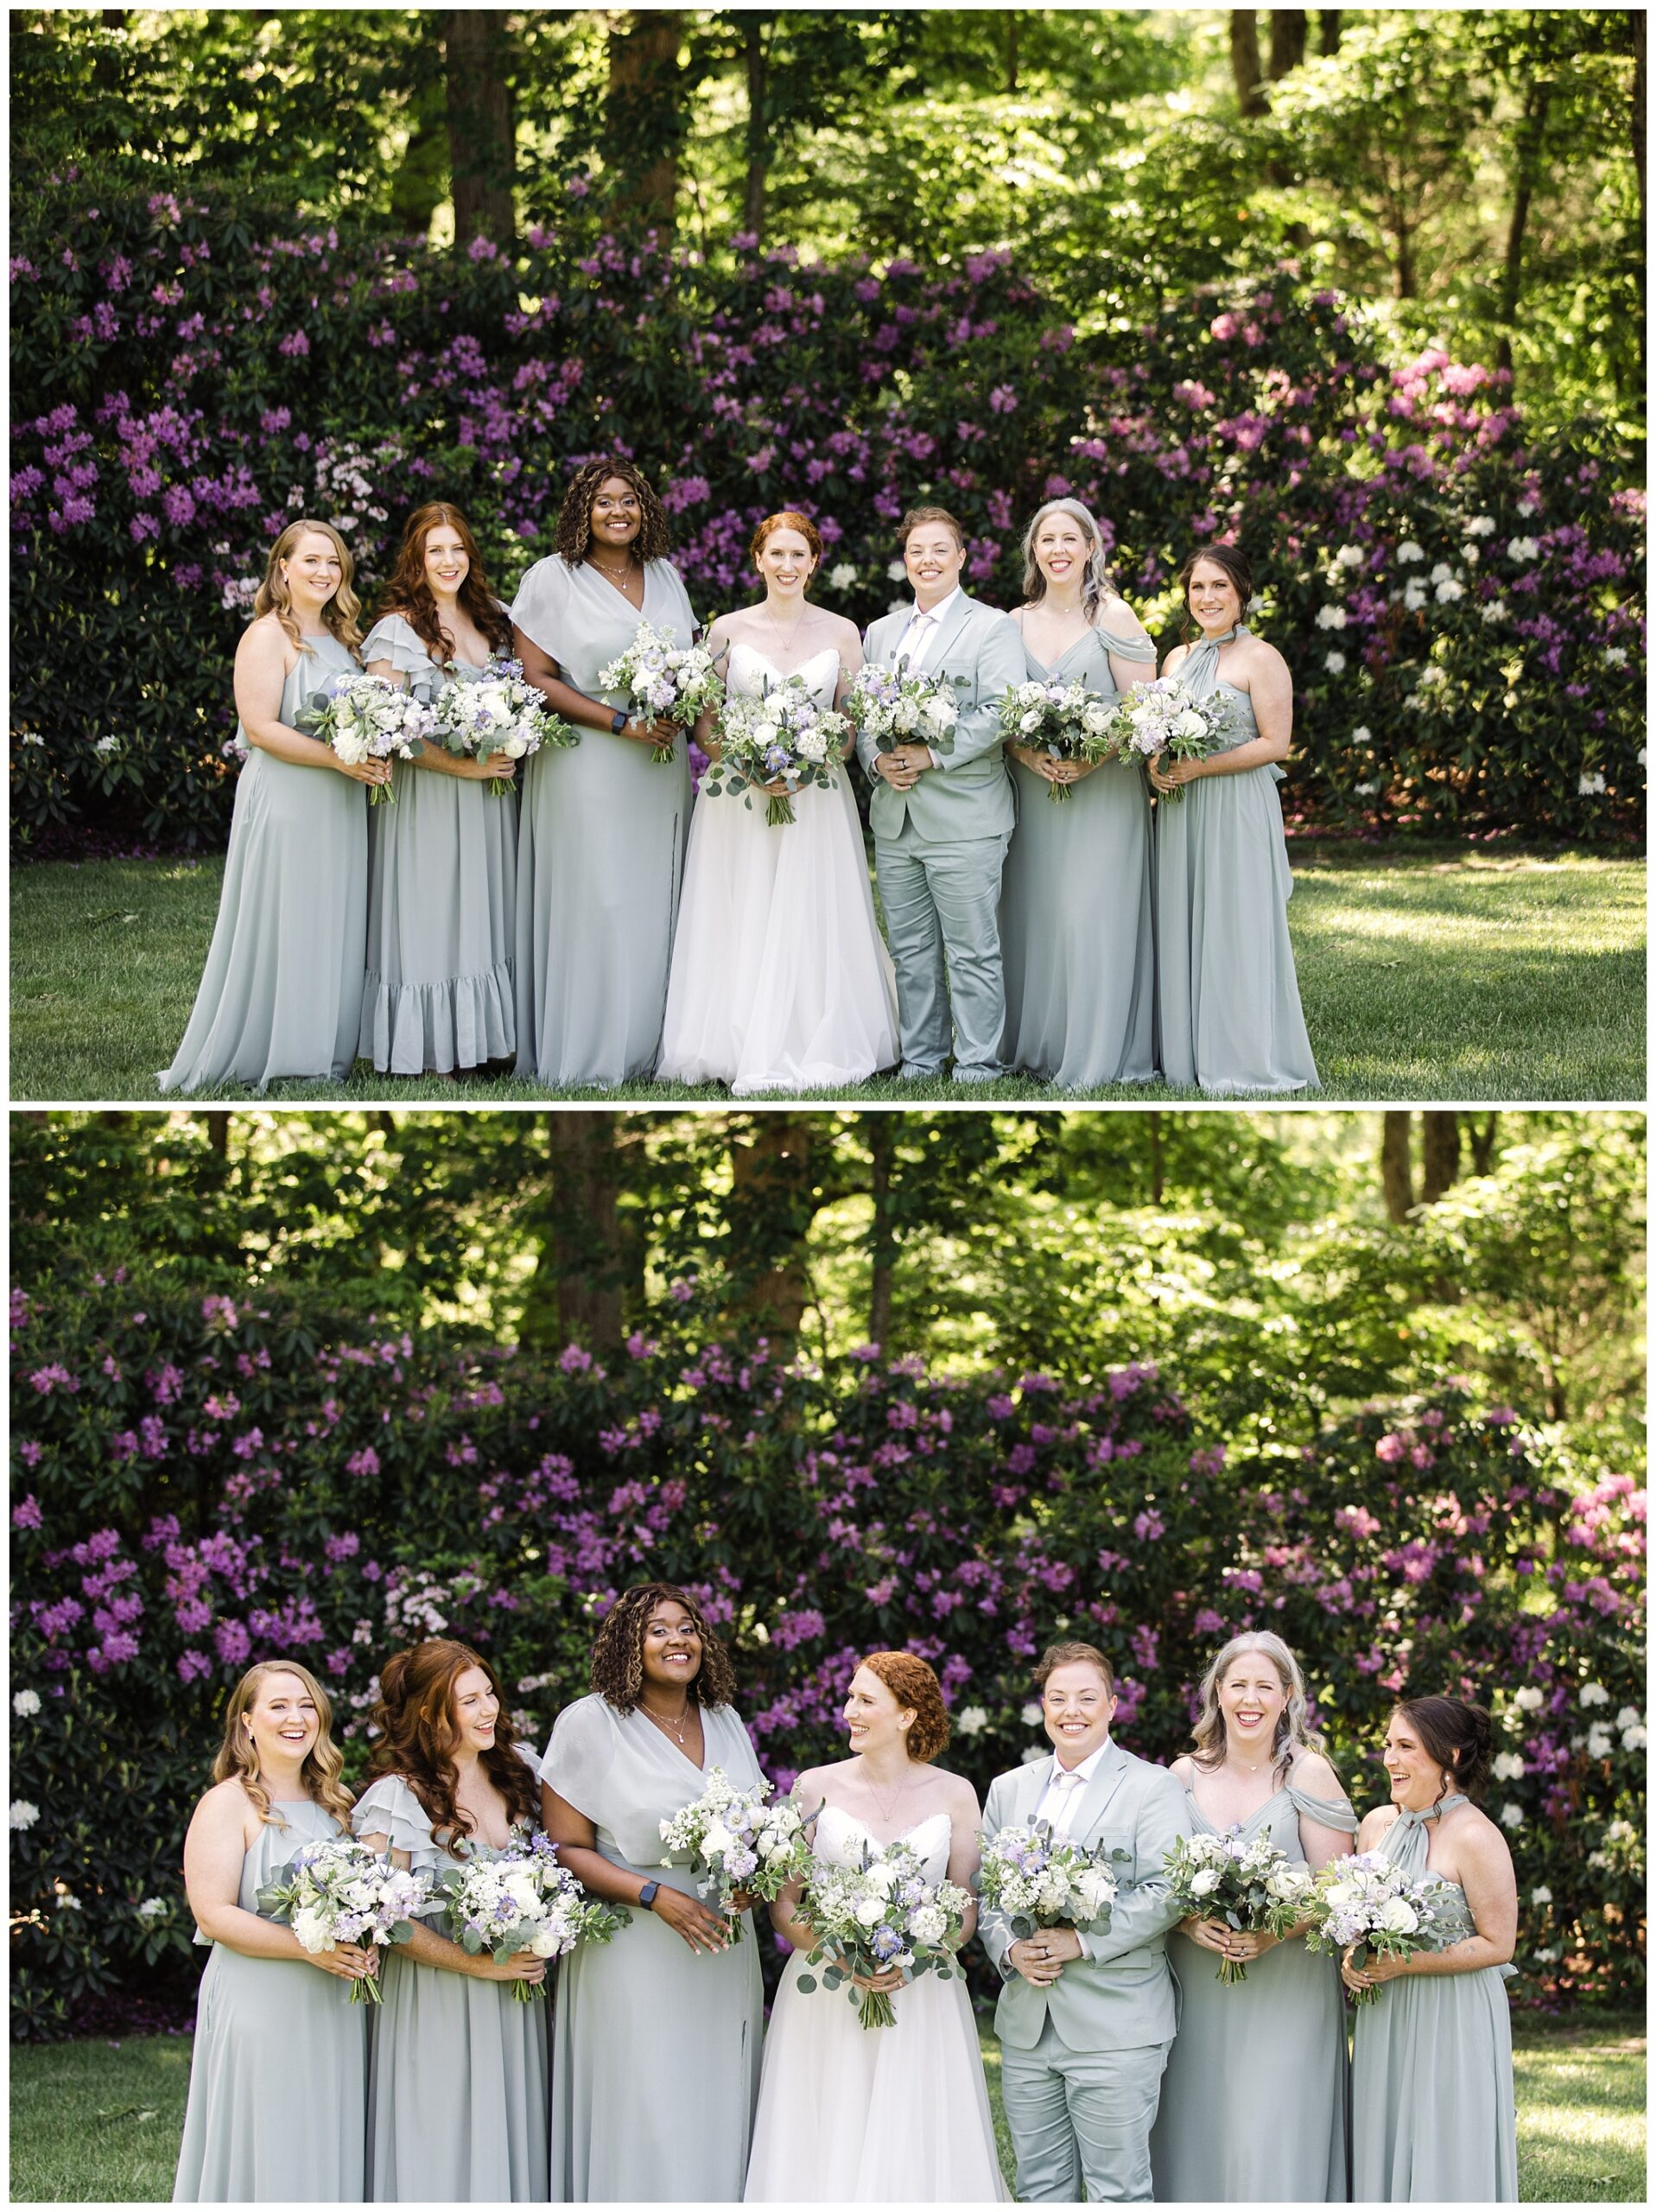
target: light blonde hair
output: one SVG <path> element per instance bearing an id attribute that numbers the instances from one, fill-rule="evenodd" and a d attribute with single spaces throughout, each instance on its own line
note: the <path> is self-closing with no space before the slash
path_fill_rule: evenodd
<path id="1" fill-rule="evenodd" d="M 358 621 L 362 606 L 353 589 L 354 561 L 342 537 L 330 524 L 302 518 L 287 525 L 272 546 L 264 575 L 254 601 L 255 617 L 274 613 L 287 636 L 302 652 L 313 650 L 301 635 L 292 609 L 291 594 L 280 567 L 290 556 L 302 534 L 318 533 L 331 540 L 340 560 L 340 585 L 321 611 L 323 624 L 354 656 L 364 640 Z"/>
<path id="2" fill-rule="evenodd" d="M 349 1832 L 353 1800 L 340 1779 L 344 1758 L 331 1738 L 333 1711 L 330 1697 L 319 1681 L 304 1666 L 284 1658 L 257 1663 L 243 1675 L 228 1700 L 225 1713 L 223 1738 L 213 1770 L 214 1783 L 237 1778 L 264 1822 L 285 1828 L 287 1824 L 260 1780 L 257 1753 L 250 1730 L 243 1726 L 265 1675 L 280 1673 L 298 1679 L 316 1706 L 320 1724 L 317 1740 L 301 1766 L 301 1778 L 308 1796 Z"/>
<path id="3" fill-rule="evenodd" d="M 1023 590 L 1025 604 L 1034 605 L 1045 596 L 1048 583 L 1035 556 L 1036 540 L 1042 524 L 1055 513 L 1066 514 L 1079 524 L 1089 544 L 1082 588 L 1083 606 L 1089 624 L 1095 623 L 1101 606 L 1116 594 L 1110 579 L 1101 533 L 1088 509 L 1076 499 L 1067 497 L 1050 500 L 1038 508 L 1027 527 L 1022 543 L 1024 564 Z"/>
<path id="4" fill-rule="evenodd" d="M 1272 1770 L 1289 1766 L 1298 1748 L 1324 1753 L 1324 1743 L 1310 1727 L 1307 1694 L 1303 1673 L 1293 1652 L 1281 1637 L 1271 1630 L 1251 1630 L 1235 1636 L 1224 1645 L 1202 1675 L 1198 1692 L 1200 1707 L 1193 1731 L 1196 1764 L 1209 1770 L 1223 1763 L 1226 1749 L 1226 1725 L 1218 1701 L 1219 1688 L 1233 1663 L 1246 1652 L 1259 1651 L 1272 1662 L 1285 1694 L 1285 1708 L 1278 1721 L 1272 1747 Z"/>

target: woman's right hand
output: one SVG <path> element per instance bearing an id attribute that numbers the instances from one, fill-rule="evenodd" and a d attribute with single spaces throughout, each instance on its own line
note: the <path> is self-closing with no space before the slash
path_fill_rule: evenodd
<path id="1" fill-rule="evenodd" d="M 378 1961 L 378 1948 L 373 1946 L 361 1947 L 341 1944 L 315 1954 L 302 1954 L 311 1964 L 337 1977 L 352 1981 L 371 1977 L 377 1973 Z"/>
<path id="2" fill-rule="evenodd" d="M 544 1980 L 548 1961 L 526 1951 L 518 1951 L 503 1961 L 497 1961 L 485 1954 L 474 1961 L 473 1970 L 476 1977 L 496 1982 L 525 1982 L 533 1987 Z"/>
<path id="3" fill-rule="evenodd" d="M 717 1953 L 727 1948 L 730 1936 L 724 1919 L 694 1897 L 663 1884 L 659 1887 L 649 1910 L 675 1930 L 693 1951 Z"/>
<path id="4" fill-rule="evenodd" d="M 347 763 L 330 748 L 327 750 L 327 758 L 333 767 L 351 779 L 370 785 L 387 785 L 391 780 L 392 765 L 390 760 L 373 759 L 353 764 Z"/>
<path id="5" fill-rule="evenodd" d="M 466 755 L 455 758 L 450 772 L 461 779 L 484 781 L 498 779 L 510 780 L 515 777 L 517 761 L 503 753 L 495 753 L 483 755 Z"/>
<path id="6" fill-rule="evenodd" d="M 1193 1914 L 1186 1916 L 1179 1924 L 1181 1932 L 1197 1945 L 1221 1955 L 1226 1955 L 1231 1931 L 1227 1924 L 1211 1921 Z"/>
<path id="7" fill-rule="evenodd" d="M 665 748 L 676 741 L 679 730 L 679 725 L 668 717 L 657 717 L 650 719 L 631 719 L 620 734 L 637 742 L 646 743 L 657 748 Z"/>

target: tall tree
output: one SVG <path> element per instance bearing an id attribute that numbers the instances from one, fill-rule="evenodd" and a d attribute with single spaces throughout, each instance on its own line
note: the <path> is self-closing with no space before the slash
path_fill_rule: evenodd
<path id="1" fill-rule="evenodd" d="M 628 10 L 613 18 L 607 41 L 609 79 L 606 113 L 606 154 L 619 181 L 615 204 L 627 215 L 669 232 L 674 226 L 680 157 L 688 126 L 680 60 L 686 20 L 681 10 Z"/>
<path id="2" fill-rule="evenodd" d="M 1308 17 L 1307 10 L 1276 8 L 1270 10 L 1269 77 L 1277 82 L 1303 63 L 1307 50 Z"/>
<path id="3" fill-rule="evenodd" d="M 1233 77 L 1239 109 L 1245 119 L 1262 117 L 1268 111 L 1269 103 L 1266 90 L 1259 42 L 1257 10 L 1234 10 L 1229 12 L 1229 46 Z"/>
<path id="4" fill-rule="evenodd" d="M 520 1331 L 526 1341 L 542 1344 L 577 1342 L 600 1354 L 612 1353 L 624 1340 L 630 1305 L 643 1291 L 643 1255 L 637 1236 L 618 1205 L 624 1179 L 619 1119 L 612 1110 L 554 1110 L 546 1116 L 550 1174 L 541 1222 L 545 1238 L 525 1301 Z"/>
<path id="5" fill-rule="evenodd" d="M 463 249 L 481 234 L 504 247 L 514 242 L 515 129 L 509 17 L 502 11 L 486 9 L 452 9 L 444 16 L 447 130 L 456 245 Z"/>

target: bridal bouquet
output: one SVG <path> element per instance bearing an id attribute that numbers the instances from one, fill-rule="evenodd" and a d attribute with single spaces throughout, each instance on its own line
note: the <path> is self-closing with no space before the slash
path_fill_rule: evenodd
<path id="1" fill-rule="evenodd" d="M 435 734 L 447 752 L 480 757 L 498 754 L 513 760 L 524 759 L 544 747 L 567 748 L 579 743 L 578 732 L 549 709 L 541 693 L 523 678 L 521 662 L 507 655 L 492 656 L 479 680 L 456 679 L 445 685 L 435 705 Z M 486 788 L 495 796 L 502 796 L 511 787 L 505 779 L 492 777 Z"/>
<path id="2" fill-rule="evenodd" d="M 1180 760 L 1201 760 L 1218 750 L 1229 722 L 1229 709 L 1215 692 L 1199 701 L 1191 697 L 1177 676 L 1159 677 L 1132 686 L 1118 710 L 1116 736 L 1122 763 L 1131 767 L 1167 753 Z M 1159 797 L 1182 799 L 1182 787 Z"/>
<path id="3" fill-rule="evenodd" d="M 1294 1862 L 1264 1834 L 1245 1843 L 1238 1825 L 1221 1833 L 1179 1839 L 1164 1858 L 1171 1897 L 1183 1913 L 1221 1922 L 1235 1930 L 1261 1930 L 1279 1937 L 1306 1918 L 1314 1880 L 1304 1862 Z M 1221 1963 L 1216 1979 L 1228 1986 L 1246 1980 L 1246 1963 L 1226 1957 Z"/>
<path id="4" fill-rule="evenodd" d="M 1298 1916 L 1314 1923 L 1307 1936 L 1308 1948 L 1325 1954 L 1370 1951 L 1380 1956 L 1405 1960 L 1418 1951 L 1433 1951 L 1456 1939 L 1457 1929 L 1442 1915 L 1443 1897 L 1437 1885 L 1411 1876 L 1374 1851 L 1337 1857 L 1321 1871 Z M 1358 2004 L 1372 2001 L 1379 1993 L 1372 1989 L 1353 1993 Z"/>
<path id="5" fill-rule="evenodd" d="M 780 781 L 788 789 L 767 793 L 766 823 L 777 827 L 795 823 L 791 794 L 814 784 L 828 790 L 835 787 L 838 753 L 849 726 L 844 715 L 817 704 L 802 677 L 793 675 L 760 697 L 728 694 L 720 709 L 717 728 L 720 758 L 712 765 L 701 788 L 709 795 L 743 794 L 746 805 L 752 806 L 752 792 Z"/>
<path id="6" fill-rule="evenodd" d="M 947 1881 L 930 1882 L 923 1861 L 910 1846 L 899 1840 L 883 1847 L 864 1845 L 860 1866 L 844 1866 L 813 1859 L 799 1912 L 812 1929 L 816 1941 L 805 1962 L 808 1968 L 822 1967 L 822 1986 L 833 1991 L 858 1973 L 872 1977 L 895 1967 L 915 1980 L 929 1970 L 945 1980 L 959 1970 L 953 1962 L 963 1940 L 963 1916 L 972 1900 L 966 1890 Z M 847 1992 L 865 2029 L 896 2024 L 890 1993 L 855 1989 Z M 797 1986 L 808 1993 L 818 1986 L 815 1974 L 803 1971 Z"/>
<path id="7" fill-rule="evenodd" d="M 997 711 L 1004 741 L 1047 752 L 1063 760 L 1075 760 L 1095 766 L 1120 744 L 1126 734 L 1119 726 L 1118 709 L 1079 682 L 1031 681 L 1008 688 L 998 702 Z M 1064 804 L 1070 798 L 1070 786 L 1053 782 L 1047 786 L 1050 800 Z"/>
<path id="8" fill-rule="evenodd" d="M 268 1918 L 289 1924 L 302 1948 L 313 1956 L 341 1945 L 382 1946 L 409 1938 L 411 1919 L 429 1900 L 429 1878 L 396 1867 L 354 1840 L 340 1837 L 305 1844 L 279 1876 L 257 1891 L 257 1909 Z M 351 2002 L 381 2002 L 377 1977 L 368 1976 L 350 1984 Z"/>
<path id="9" fill-rule="evenodd" d="M 583 1941 L 606 1942 L 631 1916 L 627 1910 L 588 1897 L 573 1873 L 558 1861 L 555 1844 L 537 1830 L 526 1847 L 492 1858 L 477 1857 L 462 1867 L 447 1870 L 437 1878 L 433 1893 L 443 1904 L 442 1931 L 473 1957 L 486 1950 L 499 1963 L 523 1950 L 542 1960 L 562 1957 Z M 544 1995 L 544 1986 L 516 1980 L 511 1986 L 515 2000 L 527 2003 Z"/>
<path id="10" fill-rule="evenodd" d="M 741 1916 L 732 1902 L 739 1891 L 770 1903 L 790 1882 L 805 1875 L 811 1861 L 804 1834 L 805 1818 L 793 1797 L 770 1803 L 772 1785 L 767 1782 L 746 1789 L 736 1787 L 716 1765 L 701 1796 L 659 1824 L 662 1839 L 670 1852 L 688 1854 L 693 1868 L 707 1875 L 696 1886 L 703 1897 L 715 1891 L 733 1942 L 741 1941 Z"/>
<path id="11" fill-rule="evenodd" d="M 649 623 L 641 623 L 628 650 L 599 672 L 601 690 L 625 693 L 632 715 L 638 719 L 668 718 L 688 729 L 705 710 L 717 709 L 723 698 L 724 688 L 711 656 L 703 645 L 676 646 L 672 627 L 658 632 Z M 669 745 L 652 747 L 652 761 L 669 766 L 675 749 Z"/>
<path id="12" fill-rule="evenodd" d="M 327 693 L 312 701 L 295 715 L 295 727 L 324 742 L 343 761 L 354 766 L 371 759 L 410 759 L 419 753 L 435 727 L 432 709 L 409 692 L 402 690 L 384 678 L 365 673 L 341 674 L 335 677 Z M 395 801 L 395 791 L 390 782 L 369 787 L 370 804 Z"/>
<path id="13" fill-rule="evenodd" d="M 1049 1821 L 1038 1821 L 1025 1827 L 1005 1827 L 984 1842 L 980 1890 L 983 1901 L 1008 1916 L 1016 1937 L 1026 1938 L 1038 1927 L 1094 1925 L 1106 1929 L 1119 1887 L 1113 1864 L 1128 1858 L 1125 1850 L 1084 1847 L 1054 1833 Z"/>
<path id="14" fill-rule="evenodd" d="M 858 728 L 868 734 L 882 753 L 908 741 L 924 743 L 942 752 L 950 751 L 961 708 L 955 691 L 963 678 L 945 678 L 878 664 L 866 664 L 857 672 L 845 702 L 845 711 Z"/>

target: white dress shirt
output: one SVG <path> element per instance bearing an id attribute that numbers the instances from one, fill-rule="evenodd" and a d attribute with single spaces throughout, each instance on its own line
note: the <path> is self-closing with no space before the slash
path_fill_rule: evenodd
<path id="1" fill-rule="evenodd" d="M 923 671 L 942 628 L 955 602 L 962 595 L 959 584 L 930 610 L 922 610 L 917 604 L 910 613 L 909 624 L 898 645 L 895 658 L 899 663 L 905 662 L 917 673 Z"/>
<path id="2" fill-rule="evenodd" d="M 1050 1823 L 1055 1837 L 1068 1836 L 1076 1806 L 1094 1777 L 1111 1740 L 1106 1736 L 1105 1741 L 1072 1769 L 1065 1770 L 1055 1753 L 1046 1786 L 1034 1817 Z M 1093 1957 L 1088 1936 L 1077 1929 L 1077 1939 L 1084 1958 Z"/>

